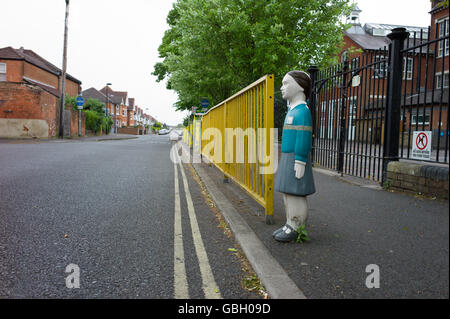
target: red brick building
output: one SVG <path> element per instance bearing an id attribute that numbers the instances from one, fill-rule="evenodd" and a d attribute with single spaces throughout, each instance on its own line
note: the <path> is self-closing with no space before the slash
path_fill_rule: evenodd
<path id="1" fill-rule="evenodd" d="M 135 114 L 136 114 L 134 106 L 135 102 L 135 99 L 133 98 L 129 98 L 128 100 L 127 117 L 127 126 L 132 127 L 136 125 Z"/>
<path id="2" fill-rule="evenodd" d="M 128 92 L 124 91 L 114 91 L 109 87 L 105 87 L 99 91 L 106 96 L 112 102 L 108 106 L 109 113 L 112 117 L 114 121 L 114 125 L 112 126 L 116 129 L 115 132 L 119 128 L 127 126 L 128 112 Z"/>
<path id="3" fill-rule="evenodd" d="M 23 48 L 17 49 L 10 47 L 0 48 L 0 137 L 35 137 L 44 138 L 57 136 L 59 129 L 59 99 L 61 95 L 61 70 L 31 50 L 27 50 Z M 67 135 L 76 135 L 78 131 L 78 112 L 67 110 L 65 129 Z M 68 74 L 66 74 L 66 95 L 77 96 L 81 91 L 81 81 Z M 84 131 L 84 126 L 82 126 L 82 134 Z"/>
<path id="4" fill-rule="evenodd" d="M 340 62 L 348 59 L 350 69 L 354 70 L 372 64 L 371 71 L 363 71 L 355 77 L 349 92 L 349 115 L 347 119 L 348 135 L 349 139 L 353 139 L 359 127 L 373 127 L 372 141 L 377 142 L 382 141 L 384 126 L 384 120 L 378 118 L 384 114 L 377 111 L 378 106 L 384 104 L 386 96 L 377 92 L 386 92 L 383 88 L 387 87 L 388 63 L 378 63 L 387 58 L 387 52 L 390 42 L 387 36 L 394 28 L 404 27 L 410 36 L 404 44 L 407 52 L 403 53 L 402 100 L 402 121 L 401 130 L 407 131 L 412 125 L 428 130 L 432 128 L 447 128 L 449 56 L 449 41 L 438 41 L 425 46 L 419 46 L 448 35 L 449 25 L 449 12 L 448 7 L 442 6 L 442 1 L 432 1 L 431 6 L 430 17 L 431 22 L 429 27 L 404 26 L 373 23 L 366 23 L 363 27 L 358 20 L 360 11 L 356 6 L 350 17 L 352 25 L 344 34 L 343 47 L 339 57 Z M 321 114 L 325 117 L 336 110 L 339 101 L 331 101 L 331 106 L 327 106 L 325 101 L 319 101 L 323 110 Z M 332 123 L 323 117 L 320 122 L 324 126 L 337 127 L 337 123 Z M 332 131 L 326 127 L 321 127 L 321 135 L 325 134 Z M 379 116 L 374 119 L 373 114 Z"/>

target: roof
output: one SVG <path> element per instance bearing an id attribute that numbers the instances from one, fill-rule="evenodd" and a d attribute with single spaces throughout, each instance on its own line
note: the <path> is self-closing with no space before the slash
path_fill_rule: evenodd
<path id="1" fill-rule="evenodd" d="M 37 54 L 33 51 L 24 49 L 23 47 L 19 49 L 15 49 L 11 47 L 7 47 L 3 48 L 0 48 L 0 59 L 15 60 L 23 60 L 40 68 L 48 72 L 58 76 L 62 75 L 62 70 L 57 67 Z M 79 84 L 83 83 L 69 74 L 66 74 L 67 79 L 68 79 Z"/>
<path id="2" fill-rule="evenodd" d="M 115 91 L 108 87 L 108 95 L 113 101 L 114 99 L 114 103 L 121 104 L 126 104 L 128 92 L 124 91 Z M 106 86 L 100 90 L 100 92 L 106 95 L 106 89 L 107 87 Z"/>
<path id="3" fill-rule="evenodd" d="M 92 98 L 92 99 L 96 99 L 103 103 L 106 103 L 106 96 L 94 88 L 90 88 L 81 92 L 81 96 L 86 100 Z"/>
<path id="4" fill-rule="evenodd" d="M 366 23 L 363 28 L 359 25 L 354 25 L 345 32 L 344 34 L 365 50 L 377 50 L 387 48 L 391 42 L 387 35 L 395 28 L 405 28 L 410 34 L 408 41 L 410 47 L 420 44 L 420 39 L 421 33 L 423 30 L 422 37 L 423 41 L 426 41 L 428 37 L 428 28 L 412 26 L 405 26 L 388 24 Z M 414 33 L 416 31 L 416 40 L 413 39 Z M 426 49 L 422 49 L 422 53 L 426 53 Z M 418 48 L 417 52 L 419 52 Z"/>
<path id="5" fill-rule="evenodd" d="M 119 104 L 119 105 L 123 104 L 123 100 L 122 96 L 117 95 L 116 92 L 110 93 L 108 90 L 108 97 L 109 101 L 110 101 L 115 104 Z"/>
<path id="6" fill-rule="evenodd" d="M 396 28 L 405 28 L 407 32 L 413 33 L 414 32 L 420 33 L 421 30 L 427 31 L 428 27 L 411 26 L 399 25 L 388 24 L 374 23 L 366 23 L 363 28 L 367 31 L 375 29 L 384 30 L 386 35 Z"/>
<path id="7" fill-rule="evenodd" d="M 34 85 L 39 87 L 45 91 L 59 98 L 61 95 L 59 90 L 53 87 L 46 85 L 41 82 L 37 82 L 33 80 L 26 77 L 23 78 L 23 79 L 26 83 Z"/>
<path id="8" fill-rule="evenodd" d="M 129 98 L 128 100 L 128 104 L 129 104 L 127 109 L 130 110 L 134 110 L 134 108 L 135 98 Z"/>
<path id="9" fill-rule="evenodd" d="M 371 35 L 367 34 L 350 34 L 346 32 L 346 35 L 360 46 L 362 49 L 367 50 L 375 50 L 382 49 L 385 47 L 389 46 L 390 42 L 390 40 L 386 37 L 375 37 Z"/>

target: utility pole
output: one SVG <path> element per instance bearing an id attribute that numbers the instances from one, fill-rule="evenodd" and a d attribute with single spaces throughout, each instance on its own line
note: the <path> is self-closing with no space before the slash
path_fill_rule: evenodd
<path id="1" fill-rule="evenodd" d="M 60 110 L 59 133 L 59 137 L 63 139 L 64 133 L 64 120 L 65 98 L 66 77 L 67 61 L 67 46 L 68 28 L 69 6 L 69 0 L 65 0 L 66 4 L 65 23 L 64 39 L 63 60 L 63 64 L 61 78 L 61 99 Z"/>

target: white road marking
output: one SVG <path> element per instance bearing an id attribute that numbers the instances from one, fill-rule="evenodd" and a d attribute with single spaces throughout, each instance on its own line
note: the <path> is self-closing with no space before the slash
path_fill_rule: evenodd
<path id="1" fill-rule="evenodd" d="M 186 273 L 182 232 L 181 215 L 181 211 L 179 189 L 179 185 L 177 164 L 174 163 L 175 194 L 175 203 L 174 226 L 174 299 L 189 299 L 188 285 Z"/>
<path id="2" fill-rule="evenodd" d="M 180 161 L 180 168 L 182 176 L 188 209 L 189 216 L 191 227 L 194 244 L 195 249 L 199 263 L 200 271 L 202 279 L 202 287 L 206 299 L 221 299 L 222 297 L 213 275 L 206 251 L 203 242 L 196 217 L 195 211 L 188 184 L 187 180 L 182 163 Z"/>

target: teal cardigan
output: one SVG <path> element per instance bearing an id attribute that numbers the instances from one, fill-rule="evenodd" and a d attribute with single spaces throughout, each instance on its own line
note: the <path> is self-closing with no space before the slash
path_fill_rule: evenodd
<path id="1" fill-rule="evenodd" d="M 295 153 L 295 161 L 307 162 L 309 153 L 312 147 L 312 122 L 311 113 L 306 104 L 299 104 L 299 105 L 288 111 L 284 124 L 282 139 L 282 153 Z"/>

